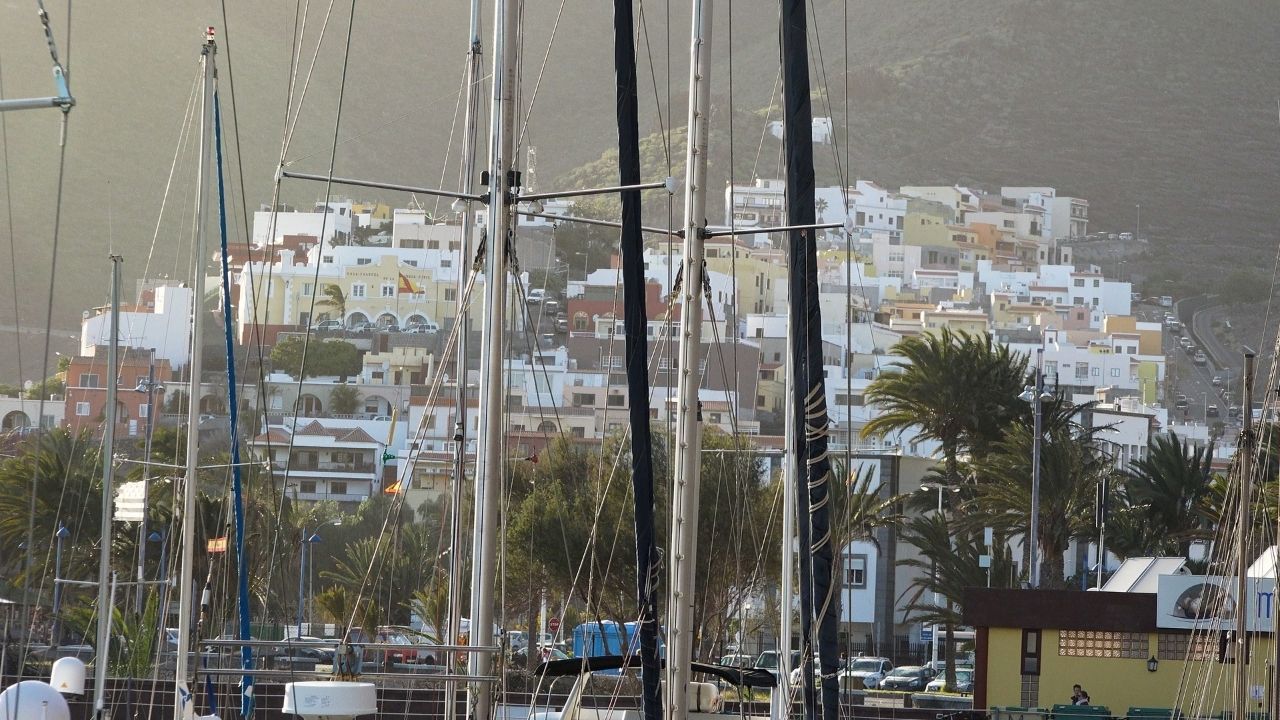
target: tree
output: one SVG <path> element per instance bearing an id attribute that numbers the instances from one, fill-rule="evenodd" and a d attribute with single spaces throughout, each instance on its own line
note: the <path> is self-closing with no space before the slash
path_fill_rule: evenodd
<path id="1" fill-rule="evenodd" d="M 909 587 L 907 613 L 922 622 L 943 625 L 947 636 L 951 637 L 955 628 L 962 624 L 964 590 L 968 588 L 986 586 L 989 580 L 993 587 L 1007 587 L 1013 562 L 1007 543 L 997 542 L 989 571 L 980 566 L 979 557 L 987 551 L 978 532 L 952 525 L 944 514 L 932 513 L 911 518 L 903 527 L 903 539 L 920 550 L 923 557 L 909 557 L 899 561 L 899 565 L 916 568 L 921 571 Z M 948 688 L 955 686 L 954 642 L 944 644 L 946 665 L 945 681 Z M 934 594 L 942 598 L 942 604 L 932 602 Z"/>
<path id="2" fill-rule="evenodd" d="M 1097 429 L 1064 424 L 1047 432 L 1041 444 L 1040 492 L 1038 516 L 1040 561 L 1043 565 L 1045 581 L 1050 587 L 1063 585 L 1064 555 L 1073 539 L 1091 537 L 1094 527 L 1094 508 L 1097 486 L 1111 469 L 1111 460 L 1100 448 L 1094 435 Z M 1017 534 L 1028 529 L 1032 514 L 1031 495 L 1034 431 L 1024 423 L 1017 423 L 1010 427 L 1005 437 L 975 469 L 980 479 L 973 499 L 968 505 L 973 518 L 996 528 L 1004 534 Z"/>
<path id="3" fill-rule="evenodd" d="M 358 390 L 354 385 L 343 384 L 335 387 L 330 395 L 330 409 L 332 413 L 346 415 L 355 414 L 359 408 L 360 394 Z"/>
<path id="4" fill-rule="evenodd" d="M 347 299 L 341 287 L 336 284 L 328 283 L 323 286 L 322 292 L 324 298 L 316 302 L 316 305 L 332 309 L 337 316 L 339 320 L 343 320 L 346 316 Z"/>
<path id="5" fill-rule="evenodd" d="M 313 341 L 308 344 L 304 339 L 292 337 L 277 344 L 270 353 L 273 368 L 277 371 L 287 373 L 296 378 L 301 374 L 306 377 L 323 376 L 335 376 L 344 377 L 358 374 L 362 367 L 361 353 L 353 344 L 340 340 Z M 305 367 L 303 367 L 304 349 L 305 347 Z"/>
<path id="6" fill-rule="evenodd" d="M 1026 370 L 1026 358 L 1012 353 L 1004 344 L 994 343 L 988 334 L 972 335 L 943 328 L 940 332 L 907 338 L 896 344 L 892 352 L 905 358 L 892 364 L 897 371 L 881 373 L 871 384 L 866 393 L 867 400 L 878 405 L 882 411 L 863 427 L 863 436 L 882 435 L 917 427 L 921 437 L 941 442 L 947 484 L 959 484 L 959 454 L 966 449 L 975 456 L 983 455 L 1011 421 L 1026 414 L 1026 409 L 1017 397 L 1023 386 Z"/>
<path id="7" fill-rule="evenodd" d="M 1212 537 L 1211 519 L 1204 514 L 1203 503 L 1209 498 L 1213 474 L 1211 468 L 1213 453 L 1212 442 L 1198 449 L 1171 432 L 1151 438 L 1146 456 L 1132 461 L 1124 476 L 1120 495 L 1123 503 L 1137 521 L 1150 530 L 1150 539 L 1156 543 L 1141 549 L 1143 553 L 1177 554 L 1186 558 L 1193 541 Z M 1124 548 L 1130 552 L 1136 548 Z"/>

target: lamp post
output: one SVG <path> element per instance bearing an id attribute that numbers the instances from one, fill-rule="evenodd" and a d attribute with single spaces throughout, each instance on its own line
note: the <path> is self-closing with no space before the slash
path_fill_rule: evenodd
<path id="1" fill-rule="evenodd" d="M 943 508 L 943 492 L 959 493 L 960 487 L 933 483 L 921 483 L 920 490 L 927 492 L 935 489 L 937 493 L 937 515 L 942 518 Z M 936 669 L 936 664 L 939 659 L 939 642 L 938 625 L 935 621 L 932 630 L 932 641 L 931 658 L 933 663 L 930 667 Z M 940 607 L 941 597 L 937 590 L 933 593 L 934 607 Z M 936 559 L 933 564 L 934 568 L 935 584 L 936 582 Z"/>
<path id="2" fill-rule="evenodd" d="M 301 637 L 304 613 L 306 596 L 305 589 L 307 585 L 307 567 L 308 553 L 313 544 L 322 541 L 318 531 L 322 528 L 328 526 L 341 526 L 341 518 L 320 523 L 310 535 L 304 526 L 301 530 L 299 538 L 300 556 L 300 570 L 298 588 L 298 605 L 296 621 L 297 629 L 297 637 Z"/>
<path id="3" fill-rule="evenodd" d="M 64 524 L 59 523 L 59 528 L 56 533 L 55 568 L 53 594 L 53 605 L 52 612 L 53 616 L 51 638 L 50 644 L 56 649 L 60 644 L 60 629 L 61 622 L 60 618 L 61 598 L 61 566 L 64 540 L 71 534 Z"/>
<path id="4" fill-rule="evenodd" d="M 1043 409 L 1043 402 L 1053 397 L 1044 390 L 1043 361 L 1044 350 L 1042 346 L 1037 351 L 1035 367 L 1034 385 L 1027 387 L 1019 398 L 1034 405 L 1033 432 L 1031 507 L 1030 524 L 1028 538 L 1029 584 L 1034 589 L 1038 589 L 1040 581 L 1040 570 L 1038 541 L 1039 528 L 1040 480 L 1041 475 L 1040 460 L 1042 439 Z"/>

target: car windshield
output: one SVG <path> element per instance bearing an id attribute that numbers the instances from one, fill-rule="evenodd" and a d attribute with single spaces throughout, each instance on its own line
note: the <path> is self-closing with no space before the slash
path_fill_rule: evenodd
<path id="1" fill-rule="evenodd" d="M 876 660 L 860 660 L 853 663 L 851 669 L 853 671 L 875 672 L 881 670 L 881 662 Z"/>
<path id="2" fill-rule="evenodd" d="M 967 682 L 971 680 L 972 676 L 972 671 L 968 670 L 956 670 L 956 680 L 959 682 Z"/>
<path id="3" fill-rule="evenodd" d="M 911 677 L 919 677 L 923 672 L 923 668 L 916 666 L 905 666 L 894 669 L 891 674 L 896 676 Z"/>

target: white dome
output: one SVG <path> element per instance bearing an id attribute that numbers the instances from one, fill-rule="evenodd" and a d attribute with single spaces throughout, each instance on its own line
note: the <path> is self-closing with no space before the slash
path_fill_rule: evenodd
<path id="1" fill-rule="evenodd" d="M 49 684 L 61 694 L 78 695 L 83 695 L 86 675 L 86 667 L 83 661 L 73 657 L 63 657 L 54 662 L 51 672 Z"/>
<path id="2" fill-rule="evenodd" d="M 70 711 L 66 700 L 49 684 L 41 681 L 27 680 L 11 686 L 0 693 L 0 720 L 29 720 L 33 718 L 42 718 L 46 720 L 70 720 Z"/>
<path id="3" fill-rule="evenodd" d="M 377 713 L 376 688 L 372 682 L 309 681 L 286 683 L 282 713 L 301 716 L 305 720 L 336 720 L 354 718 L 360 715 Z"/>

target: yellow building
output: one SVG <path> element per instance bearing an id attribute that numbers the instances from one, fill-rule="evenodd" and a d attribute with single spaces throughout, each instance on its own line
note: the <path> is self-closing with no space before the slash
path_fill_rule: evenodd
<path id="1" fill-rule="evenodd" d="M 1103 321 L 1102 329 L 1103 335 L 1122 334 L 1136 335 L 1138 339 L 1138 354 L 1145 355 L 1162 355 L 1162 329 L 1158 323 L 1139 323 L 1134 316 L 1106 316 Z"/>
<path id="2" fill-rule="evenodd" d="M 1219 634 L 1159 627 L 1156 593 L 988 589 L 970 588 L 964 595 L 964 620 L 976 629 L 974 708 L 1051 708 L 1056 704 L 1069 704 L 1073 685 L 1078 684 L 1090 695 L 1091 705 L 1105 707 L 1111 716 L 1125 717 L 1131 708 L 1177 708 L 1187 717 L 1217 717 L 1231 706 L 1233 663 Z M 1253 635 L 1248 673 L 1250 686 L 1277 691 L 1267 678 L 1272 648 L 1272 634 L 1263 632 Z M 1251 703 L 1254 710 L 1265 701 Z"/>
<path id="3" fill-rule="evenodd" d="M 927 310 L 922 314 L 922 327 L 925 332 L 938 332 L 947 327 L 953 332 L 961 332 L 973 335 L 979 335 L 989 330 L 988 318 L 985 312 L 978 310 L 964 310 L 948 308 Z"/>

